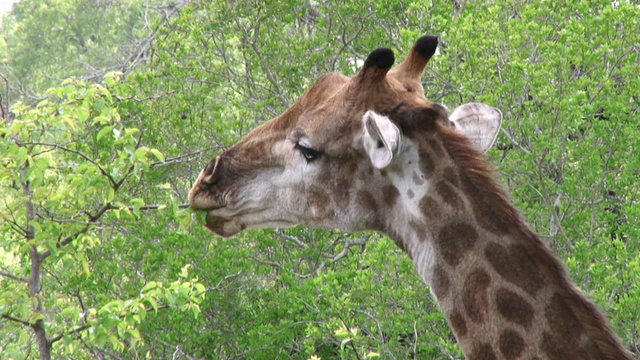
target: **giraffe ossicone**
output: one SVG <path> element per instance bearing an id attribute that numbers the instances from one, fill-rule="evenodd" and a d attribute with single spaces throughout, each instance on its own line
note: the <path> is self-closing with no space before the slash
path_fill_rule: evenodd
<path id="1" fill-rule="evenodd" d="M 427 283 L 449 323 L 466 357 L 472 359 L 632 359 L 615 336 L 601 311 L 571 283 L 562 265 L 539 236 L 531 230 L 494 177 L 490 166 L 482 154 L 491 147 L 500 129 L 502 114 L 498 109 L 479 103 L 464 104 L 449 114 L 445 108 L 426 99 L 420 78 L 437 45 L 437 37 L 425 36 L 417 41 L 403 62 L 392 68 L 394 56 L 390 49 L 376 49 L 371 53 L 358 73 L 351 78 L 335 73 L 326 74 L 279 116 L 254 129 L 244 138 L 214 159 L 203 169 L 189 193 L 189 202 L 193 209 L 206 212 L 206 228 L 221 236 L 230 237 L 246 228 L 290 226 L 300 224 L 346 230 L 376 230 L 386 234 L 411 257 L 417 272 Z"/>

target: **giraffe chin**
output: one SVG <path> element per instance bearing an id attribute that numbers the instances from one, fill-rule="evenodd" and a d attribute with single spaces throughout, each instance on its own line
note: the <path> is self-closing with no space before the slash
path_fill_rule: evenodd
<path id="1" fill-rule="evenodd" d="M 232 237 L 247 227 L 242 223 L 236 219 L 232 219 L 216 216 L 209 212 L 206 217 L 206 223 L 205 227 L 210 231 L 222 237 L 228 238 Z"/>

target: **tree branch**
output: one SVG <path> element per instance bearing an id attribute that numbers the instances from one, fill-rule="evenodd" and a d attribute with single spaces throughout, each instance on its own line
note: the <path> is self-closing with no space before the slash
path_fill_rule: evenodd
<path id="1" fill-rule="evenodd" d="M 5 205 L 5 210 L 6 208 L 8 212 L 11 217 L 11 220 L 6 220 L 7 222 L 14 230 L 15 231 L 22 236 L 26 237 L 27 230 L 21 227 L 16 219 L 16 218 L 10 206 L 9 207 L 5 199 L 4 201 Z"/>
<path id="2" fill-rule="evenodd" d="M 28 294 L 31 299 L 31 311 L 36 314 L 45 315 L 41 298 L 37 296 L 41 289 L 41 266 L 44 258 L 39 252 L 35 244 L 30 246 L 29 252 L 31 272 L 27 282 L 29 290 Z M 25 179 L 25 172 L 28 167 L 28 162 L 25 161 L 20 168 L 20 181 L 25 199 L 26 232 L 25 237 L 28 244 L 35 238 L 35 228 L 31 224 L 35 219 L 35 209 L 32 202 L 32 192 L 30 186 L 30 181 Z M 47 360 L 51 359 L 51 346 L 47 339 L 46 332 L 43 319 L 41 318 L 29 325 L 33 330 L 37 343 L 40 355 L 40 359 Z M 31 148 L 27 151 L 31 154 Z"/>
<path id="3" fill-rule="evenodd" d="M 152 210 L 156 210 L 160 208 L 162 206 L 166 206 L 163 204 L 159 204 L 161 205 L 156 204 L 154 205 L 148 205 L 140 207 L 139 210 L 144 211 Z M 191 205 L 187 204 L 180 204 L 179 203 L 178 208 L 183 209 L 187 208 Z M 133 210 L 132 206 L 128 208 L 131 210 Z"/>
<path id="4" fill-rule="evenodd" d="M 71 330 L 65 333 L 61 333 L 61 334 L 51 339 L 49 343 L 52 345 L 56 342 L 61 340 L 65 335 L 69 334 L 69 335 L 73 334 L 77 334 L 79 337 L 79 332 L 83 331 L 93 326 L 93 325 L 86 324 L 84 325 L 79 327 Z"/>
<path id="5" fill-rule="evenodd" d="M 108 178 L 113 187 L 116 187 L 116 183 L 114 179 L 102 168 L 100 164 L 99 164 L 89 157 L 83 153 L 77 150 L 66 147 L 58 144 L 54 144 L 41 142 L 21 142 L 17 141 L 16 144 L 19 146 L 29 145 L 34 146 L 45 146 L 50 147 L 54 149 L 59 149 L 65 151 L 70 152 L 79 156 L 85 160 L 89 162 L 98 168 L 101 173 Z"/>
<path id="6" fill-rule="evenodd" d="M 31 327 L 32 325 L 32 324 L 26 321 L 19 319 L 13 317 L 7 314 L 3 314 L 2 317 L 2 318 L 15 322 L 19 323 L 25 326 Z"/>
<path id="7" fill-rule="evenodd" d="M 16 276 L 6 272 L 2 271 L 0 271 L 0 276 L 3 276 L 19 282 L 26 283 L 28 284 L 28 279 Z"/>
<path id="8" fill-rule="evenodd" d="M 528 155 L 528 154 L 532 153 L 529 150 L 524 147 L 512 137 L 510 133 L 503 128 L 501 131 L 506 136 L 510 143 L 514 145 L 523 152 Z"/>
<path id="9" fill-rule="evenodd" d="M 365 245 L 368 241 L 370 236 L 366 235 L 358 239 L 352 240 L 346 239 L 343 244 L 343 249 L 339 253 L 335 254 L 325 254 L 331 263 L 333 263 L 347 255 L 349 250 L 351 246 L 360 245 Z"/>
<path id="10" fill-rule="evenodd" d="M 176 92 L 175 90 L 170 90 L 165 93 L 156 95 L 151 95 L 143 98 L 129 97 L 121 97 L 117 95 L 113 95 L 113 97 L 120 101 L 132 100 L 136 102 L 143 102 L 152 99 L 158 99 L 172 94 Z"/>
<path id="11" fill-rule="evenodd" d="M 68 236 L 56 243 L 56 248 L 60 248 L 70 243 L 80 235 L 86 233 L 90 228 L 106 211 L 118 208 L 110 204 L 105 204 L 99 209 L 95 215 L 89 215 L 89 220 L 87 224 L 83 228 Z M 41 261 L 52 254 L 50 250 L 46 250 L 40 254 Z"/>
<path id="12" fill-rule="evenodd" d="M 150 165 L 151 168 L 160 167 L 169 165 L 185 161 L 190 161 L 195 159 L 188 157 L 195 155 L 200 155 L 207 151 L 220 149 L 224 149 L 226 146 L 219 145 L 215 145 L 204 149 L 191 152 L 175 156 L 176 157 L 167 158 L 163 161 L 159 162 L 155 162 Z"/>
<path id="13" fill-rule="evenodd" d="M 6 107 L 8 110 L 10 101 L 9 100 L 9 81 L 7 77 L 3 74 L 0 73 L 0 77 L 4 80 L 6 87 L 7 100 L 6 101 Z M 8 115 L 5 111 L 5 107 L 2 102 L 2 96 L 0 96 L 0 119 L 8 119 Z"/>
<path id="14" fill-rule="evenodd" d="M 298 238 L 294 236 L 288 235 L 281 231 L 280 229 L 276 229 L 275 233 L 280 237 L 286 240 L 293 242 L 300 247 L 304 249 L 309 249 L 309 246 Z"/>
<path id="15" fill-rule="evenodd" d="M 256 26 L 254 30 L 253 38 L 248 41 L 252 50 L 255 52 L 268 80 L 274 87 L 282 104 L 288 107 L 290 105 L 290 101 L 286 97 L 284 91 L 273 75 L 269 66 L 265 60 L 263 55 L 257 45 L 258 41 L 259 28 Z M 247 36 L 245 31 L 245 36 Z"/>
<path id="16" fill-rule="evenodd" d="M 221 284 L 225 281 L 231 278 L 239 276 L 242 272 L 241 270 L 236 273 L 227 275 L 220 280 L 215 286 L 208 288 L 207 288 L 203 291 L 195 295 L 198 297 L 207 292 L 221 289 Z"/>
<path id="17" fill-rule="evenodd" d="M 181 358 L 179 357 L 184 357 L 188 359 L 189 360 L 199 360 L 196 358 L 191 356 L 183 351 L 180 347 L 180 345 L 176 345 L 175 349 L 176 349 L 172 356 L 172 360 L 175 360 Z"/>
<path id="18" fill-rule="evenodd" d="M 85 324 L 69 331 L 68 332 L 64 332 L 53 338 L 49 342 L 51 345 L 56 342 L 61 340 L 65 335 L 77 334 L 79 336 L 79 332 L 86 330 L 90 328 L 95 325 Z M 149 313 L 164 309 L 170 308 L 170 305 L 164 304 L 158 306 L 154 309 L 155 308 L 145 308 L 144 310 Z M 117 316 L 122 319 L 128 314 L 122 314 Z M 228 276 L 223 279 L 224 280 L 230 277 L 237 275 L 236 273 L 232 275 Z M 26 325 L 32 326 L 27 323 Z"/>

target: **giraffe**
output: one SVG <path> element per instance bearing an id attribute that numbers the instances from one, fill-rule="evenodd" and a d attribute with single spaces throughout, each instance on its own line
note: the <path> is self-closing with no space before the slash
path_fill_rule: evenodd
<path id="1" fill-rule="evenodd" d="M 326 74 L 279 116 L 255 128 L 245 137 L 211 161 L 201 172 L 189 193 L 189 204 L 194 210 L 206 212 L 206 227 L 218 235 L 229 238 L 246 228 L 290 226 L 300 224 L 351 231 L 374 230 L 388 235 L 411 259 L 417 272 L 429 286 L 467 359 L 632 359 L 631 355 L 618 341 L 600 310 L 571 283 L 562 265 L 539 236 L 530 229 L 494 177 L 483 153 L 492 146 L 501 124 L 503 114 L 495 108 L 479 103 L 463 104 L 449 115 L 447 109 L 426 99 L 420 78 L 438 43 L 436 36 L 424 36 L 416 42 L 403 62 L 394 67 L 394 52 L 387 48 L 379 48 L 370 53 L 359 72 L 351 78 L 335 73 Z"/>

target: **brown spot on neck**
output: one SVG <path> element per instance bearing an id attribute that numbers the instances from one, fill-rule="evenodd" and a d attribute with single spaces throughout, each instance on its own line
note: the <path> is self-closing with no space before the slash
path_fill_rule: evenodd
<path id="1" fill-rule="evenodd" d="M 495 296 L 496 306 L 498 311 L 504 319 L 512 323 L 520 325 L 526 328 L 530 328 L 534 318 L 534 308 L 526 300 L 514 292 L 503 288 L 497 290 Z"/>
<path id="2" fill-rule="evenodd" d="M 443 179 L 443 180 L 448 181 L 451 185 L 455 187 L 459 187 L 460 183 L 459 176 L 456 169 L 452 166 L 448 166 L 443 169 L 442 175 Z"/>
<path id="3" fill-rule="evenodd" d="M 382 191 L 383 193 L 383 199 L 385 203 L 388 207 L 393 207 L 396 203 L 399 196 L 399 192 L 397 188 L 395 186 L 391 185 L 386 185 L 388 186 L 383 187 Z"/>
<path id="4" fill-rule="evenodd" d="M 370 192 L 363 190 L 359 190 L 356 194 L 356 204 L 365 212 L 373 215 L 371 220 L 373 224 L 378 224 L 378 220 L 376 210 L 378 206 L 375 201 L 373 196 Z M 380 228 L 380 225 L 374 226 L 376 228 Z"/>
<path id="5" fill-rule="evenodd" d="M 544 286 L 544 280 L 540 271 L 531 257 L 523 246 L 519 245 L 504 246 L 492 241 L 485 248 L 484 253 L 486 258 L 495 271 L 506 280 L 516 285 L 533 296 Z"/>
<path id="6" fill-rule="evenodd" d="M 413 180 L 416 185 L 421 186 L 425 183 L 424 176 L 420 176 L 415 170 L 413 173 Z"/>
<path id="7" fill-rule="evenodd" d="M 579 359 L 582 360 L 595 360 L 606 359 L 597 349 L 592 347 L 588 349 L 578 346 L 574 343 L 568 342 L 562 337 L 558 337 L 555 332 L 553 334 L 545 331 L 542 336 L 541 347 L 542 351 L 547 355 L 548 359 L 553 360 Z M 609 359 L 618 359 L 622 360 L 623 358 L 614 357 Z"/>
<path id="8" fill-rule="evenodd" d="M 490 344 L 486 343 L 481 343 L 476 345 L 474 349 L 467 359 L 472 360 L 496 360 L 497 358 L 495 353 L 493 349 Z"/>
<path id="9" fill-rule="evenodd" d="M 427 152 L 421 150 L 420 155 L 420 164 L 421 164 L 425 174 L 425 177 L 428 179 L 432 176 L 435 169 L 435 163 L 433 158 L 431 154 Z"/>
<path id="10" fill-rule="evenodd" d="M 412 189 L 408 189 L 406 194 L 409 199 L 413 199 L 415 195 L 414 191 Z"/>
<path id="11" fill-rule="evenodd" d="M 471 205 L 476 221 L 486 230 L 498 234 L 505 234 L 511 226 L 524 231 L 528 231 L 528 228 L 517 210 L 508 200 L 508 196 L 501 186 L 494 179 L 494 173 L 492 168 L 481 153 L 475 150 L 467 138 L 448 126 L 438 125 L 436 130 L 446 151 L 453 161 L 454 171 L 447 171 L 443 175 L 452 183 L 457 182 L 465 194 Z"/>
<path id="12" fill-rule="evenodd" d="M 436 266 L 433 272 L 432 288 L 438 301 L 442 301 L 448 297 L 450 289 L 450 282 L 449 277 L 442 265 L 436 265 Z"/>
<path id="13" fill-rule="evenodd" d="M 582 324 L 580 322 L 569 308 L 566 303 L 559 294 L 555 294 L 551 299 L 545 314 L 550 328 L 553 333 L 563 333 L 563 341 L 576 348 L 579 346 L 580 338 L 584 332 Z"/>
<path id="14" fill-rule="evenodd" d="M 455 334 L 458 339 L 464 338 L 467 335 L 468 331 L 467 325 L 465 320 L 461 313 L 455 310 L 450 313 L 448 317 L 448 321 Z"/>
<path id="15" fill-rule="evenodd" d="M 438 214 L 438 202 L 432 197 L 428 195 L 423 197 L 420 201 L 419 206 L 422 213 L 425 218 L 434 218 L 435 215 Z"/>
<path id="16" fill-rule="evenodd" d="M 510 329 L 506 329 L 500 334 L 499 343 L 499 349 L 503 356 L 507 359 L 516 359 L 522 352 L 524 350 L 525 344 L 524 340 L 519 333 L 514 330 Z"/>
<path id="17" fill-rule="evenodd" d="M 458 266 L 471 251 L 472 251 L 478 240 L 478 233 L 473 227 L 465 223 L 459 222 L 453 222 L 446 225 L 441 228 L 435 242 L 437 246 L 439 253 L 447 264 L 453 267 Z"/>
<path id="18" fill-rule="evenodd" d="M 436 193 L 441 197 L 444 203 L 452 207 L 455 211 L 459 211 L 460 209 L 464 209 L 465 205 L 462 199 L 455 188 L 451 183 L 445 180 L 440 180 L 437 184 L 435 188 Z"/>
<path id="19" fill-rule="evenodd" d="M 475 271 L 471 272 L 465 281 L 462 300 L 467 316 L 476 323 L 481 323 L 485 321 L 489 310 L 488 290 L 490 283 L 490 277 L 483 269 L 476 269 Z"/>

